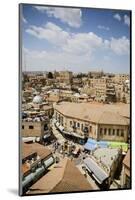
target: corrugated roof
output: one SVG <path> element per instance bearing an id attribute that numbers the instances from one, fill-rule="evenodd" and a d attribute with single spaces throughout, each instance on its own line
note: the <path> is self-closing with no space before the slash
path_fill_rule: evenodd
<path id="1" fill-rule="evenodd" d="M 108 174 L 100 167 L 98 165 L 95 161 L 90 158 L 86 158 L 84 161 L 84 163 L 87 167 L 94 175 L 99 183 L 102 184 L 104 180 L 108 178 Z"/>

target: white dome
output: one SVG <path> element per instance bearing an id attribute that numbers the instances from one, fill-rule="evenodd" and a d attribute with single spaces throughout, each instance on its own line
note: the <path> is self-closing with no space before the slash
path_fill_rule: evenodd
<path id="1" fill-rule="evenodd" d="M 33 98 L 33 103 L 40 104 L 44 101 L 43 100 L 41 96 L 38 95 Z"/>

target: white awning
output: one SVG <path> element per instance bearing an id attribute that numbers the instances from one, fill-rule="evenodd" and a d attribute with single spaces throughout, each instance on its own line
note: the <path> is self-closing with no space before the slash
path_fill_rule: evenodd
<path id="1" fill-rule="evenodd" d="M 74 132 L 71 132 L 71 136 L 72 135 L 76 137 L 80 137 L 78 138 L 84 139 L 84 136 L 82 136 Z"/>
<path id="2" fill-rule="evenodd" d="M 58 127 L 60 125 L 59 122 L 56 122 L 56 126 Z"/>
<path id="3" fill-rule="evenodd" d="M 49 133 L 47 134 L 46 134 L 42 137 L 45 139 L 51 136 L 51 134 Z"/>
<path id="4" fill-rule="evenodd" d="M 40 137 L 36 137 L 36 141 L 39 142 L 40 141 Z"/>
<path id="5" fill-rule="evenodd" d="M 36 137 L 23 137 L 22 140 L 24 142 L 35 142 L 36 141 Z"/>
<path id="6" fill-rule="evenodd" d="M 64 130 L 64 128 L 61 124 L 58 128 L 62 131 Z"/>
<path id="7" fill-rule="evenodd" d="M 55 158 L 51 157 L 50 158 L 44 161 L 45 168 L 47 168 L 54 163 L 54 159 Z"/>

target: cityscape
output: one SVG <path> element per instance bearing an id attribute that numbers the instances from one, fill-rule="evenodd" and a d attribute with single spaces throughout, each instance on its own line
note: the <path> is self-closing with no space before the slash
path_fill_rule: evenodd
<path id="1" fill-rule="evenodd" d="M 130 80 L 130 44 L 129 40 L 130 30 L 130 11 L 116 11 L 97 9 L 87 9 L 37 6 L 22 4 L 20 10 L 22 18 L 22 64 L 21 81 L 21 111 L 20 134 L 21 139 L 20 144 L 21 153 L 20 158 L 21 162 L 20 169 L 21 181 L 20 185 L 21 189 L 21 195 L 33 195 L 38 194 L 99 191 L 106 191 L 120 189 L 131 189 L 131 178 L 130 159 L 131 149 L 130 106 L 130 93 L 131 89 Z M 88 32 L 85 26 L 91 16 L 97 16 L 96 21 L 92 22 L 93 32 Z M 111 28 L 114 28 L 116 23 L 117 30 L 112 31 L 114 34 L 110 40 L 106 32 L 111 32 Z M 105 20 L 105 16 L 108 16 L 107 26 L 99 24 Z M 97 29 L 103 33 L 102 38 L 99 31 L 98 37 L 95 27 L 96 22 Z M 43 25 L 42 16 L 45 21 L 46 25 Z M 31 20 L 34 24 L 29 24 Z"/>

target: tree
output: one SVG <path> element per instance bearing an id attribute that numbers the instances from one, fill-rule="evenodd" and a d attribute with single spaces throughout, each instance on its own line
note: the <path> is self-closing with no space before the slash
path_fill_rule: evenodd
<path id="1" fill-rule="evenodd" d="M 53 79 L 53 75 L 52 72 L 49 72 L 48 74 L 48 78 L 51 79 Z"/>

